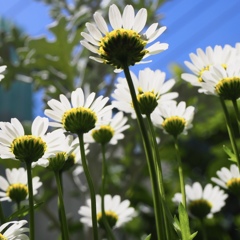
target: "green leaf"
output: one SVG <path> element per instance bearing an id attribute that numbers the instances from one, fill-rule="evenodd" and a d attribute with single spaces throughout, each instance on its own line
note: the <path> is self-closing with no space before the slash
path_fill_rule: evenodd
<path id="1" fill-rule="evenodd" d="M 227 154 L 229 156 L 228 160 L 235 162 L 237 162 L 236 156 L 235 155 L 232 151 L 232 150 L 227 147 L 228 146 L 223 145 L 223 149 Z"/>
<path id="2" fill-rule="evenodd" d="M 151 238 L 151 234 L 150 234 L 143 240 L 150 240 Z"/>
<path id="3" fill-rule="evenodd" d="M 19 210 L 10 215 L 7 219 L 7 221 L 10 221 L 15 218 L 21 218 L 25 216 L 29 213 L 29 208 L 28 206 L 24 206 Z M 44 202 L 39 202 L 41 203 L 34 204 L 34 209 L 36 209 L 40 207 L 43 203 Z"/>
<path id="4" fill-rule="evenodd" d="M 188 215 L 186 210 L 182 203 L 180 203 L 179 206 L 178 210 L 179 212 L 179 219 L 181 232 L 182 238 L 184 240 L 189 240 L 190 238 L 190 231 Z"/>
<path id="5" fill-rule="evenodd" d="M 197 231 L 190 236 L 190 240 L 191 240 L 197 235 L 198 231 Z"/>

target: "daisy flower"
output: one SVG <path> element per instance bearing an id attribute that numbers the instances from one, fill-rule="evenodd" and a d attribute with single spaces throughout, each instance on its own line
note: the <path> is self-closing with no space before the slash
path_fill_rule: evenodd
<path id="1" fill-rule="evenodd" d="M 4 77 L 4 75 L 2 74 L 5 70 L 7 67 L 6 65 L 2 65 L 4 66 L 0 66 L 0 82 Z"/>
<path id="2" fill-rule="evenodd" d="M 186 107 L 186 103 L 182 101 L 178 105 L 175 101 L 167 105 L 162 105 L 158 107 L 157 111 L 154 112 L 151 116 L 154 125 L 160 128 L 164 129 L 164 132 L 174 136 L 175 137 L 182 133 L 183 134 L 187 134 L 187 130 L 191 128 L 192 126 L 192 121 L 194 116 L 194 112 L 195 108 L 191 106 Z"/>
<path id="3" fill-rule="evenodd" d="M 218 178 L 214 177 L 211 178 L 212 181 L 220 186 L 225 189 L 227 189 L 237 195 L 239 195 L 240 185 L 240 175 L 238 166 L 234 164 L 232 164 L 229 169 L 225 167 L 221 168 L 221 170 L 218 170 L 216 174 L 217 174 Z"/>
<path id="4" fill-rule="evenodd" d="M 101 14 L 97 11 L 93 16 L 96 24 L 86 23 L 86 27 L 89 33 L 82 32 L 81 34 L 85 39 L 80 43 L 92 52 L 98 55 L 98 57 L 91 56 L 90 58 L 98 62 L 112 65 L 118 69 L 122 69 L 126 66 L 134 65 L 135 63 L 139 63 L 143 59 L 151 55 L 159 53 L 167 49 L 169 44 L 157 42 L 146 48 L 147 44 L 151 43 L 155 40 L 165 31 L 166 27 L 157 28 L 159 23 L 154 23 L 143 33 L 141 33 L 145 26 L 147 18 L 147 10 L 144 8 L 140 9 L 135 16 L 133 5 L 127 5 L 124 9 L 122 15 L 117 6 L 114 4 L 109 7 L 109 21 L 111 26 L 109 30 L 108 25 Z"/>
<path id="5" fill-rule="evenodd" d="M 212 184 L 208 184 L 203 188 L 199 182 L 195 182 L 192 186 L 188 185 L 185 185 L 186 195 L 187 205 L 189 210 L 192 215 L 198 218 L 202 219 L 206 217 L 208 218 L 212 218 L 214 213 L 219 212 L 221 209 L 225 204 L 225 200 L 227 199 L 228 195 L 223 192 L 225 191 L 221 190 L 218 186 L 213 187 Z M 176 193 L 173 198 L 173 202 L 180 203 L 182 199 L 182 197 L 181 193 Z"/>
<path id="6" fill-rule="evenodd" d="M 5 223 L 0 226 L 0 239 L 7 240 L 29 240 L 29 238 L 25 233 L 29 232 L 29 228 L 23 227 L 27 222 L 26 220 L 23 220 L 19 221 L 12 221 Z"/>
<path id="7" fill-rule="evenodd" d="M 105 213 L 109 224 L 111 228 L 117 228 L 121 226 L 132 219 L 136 214 L 134 208 L 130 207 L 130 202 L 129 200 L 125 200 L 121 202 L 121 197 L 118 195 L 112 196 L 107 194 L 104 198 Z M 91 206 L 91 201 L 89 198 L 86 203 L 88 204 L 85 206 L 81 206 L 78 212 L 81 216 L 80 221 L 90 227 L 92 227 Z M 101 199 L 100 195 L 96 195 L 97 220 L 100 227 L 104 227 L 103 222 L 101 208 Z"/>
<path id="8" fill-rule="evenodd" d="M 130 127 L 129 125 L 126 125 L 127 119 L 124 115 L 123 112 L 119 112 L 112 116 L 112 111 L 109 111 L 108 113 L 103 116 L 103 120 L 106 124 L 98 127 L 92 130 L 88 136 L 88 140 L 86 137 L 86 142 L 95 142 L 93 141 L 103 144 L 108 143 L 113 145 L 117 144 L 118 140 L 120 140 L 124 138 L 124 136 L 122 132 Z"/>
<path id="9" fill-rule="evenodd" d="M 0 201 L 13 201 L 17 203 L 19 203 L 22 201 L 26 200 L 28 197 L 28 188 L 27 175 L 27 171 L 23 168 L 15 169 L 15 168 L 11 170 L 10 169 L 6 169 L 5 174 L 6 172 L 6 179 L 1 176 L 0 177 Z M 37 176 L 32 178 L 33 186 L 33 195 L 37 195 L 38 189 L 42 184 L 39 177 Z"/>
<path id="10" fill-rule="evenodd" d="M 226 67 L 221 66 L 223 65 L 217 65 L 210 67 L 208 71 L 205 71 L 202 75 L 202 77 L 204 81 L 202 84 L 202 88 L 203 90 L 206 94 L 210 94 L 218 96 L 226 100 L 237 100 L 240 96 L 240 63 L 238 60 L 238 62 L 231 64 L 230 64 Z"/>
<path id="11" fill-rule="evenodd" d="M 60 102 L 54 99 L 50 100 L 47 104 L 52 109 L 46 109 L 44 114 L 57 122 L 51 122 L 51 126 L 56 127 L 62 128 L 69 132 L 77 134 L 86 133 L 92 129 L 96 126 L 101 123 L 100 120 L 103 115 L 113 107 L 111 106 L 105 106 L 109 98 L 100 96 L 94 100 L 96 94 L 94 92 L 88 95 L 89 96 L 84 96 L 83 90 L 81 88 L 77 88 L 76 90 L 71 93 L 71 103 L 65 95 L 61 94 L 60 97 Z"/>
<path id="12" fill-rule="evenodd" d="M 189 68 L 192 73 L 184 73 L 181 75 L 182 79 L 190 83 L 194 86 L 202 86 L 203 79 L 202 76 L 205 71 L 209 70 L 210 66 L 217 65 L 222 65 L 223 67 L 227 67 L 227 66 L 235 61 L 236 57 L 236 52 L 234 48 L 229 45 L 225 45 L 224 47 L 217 45 L 213 48 L 209 46 L 208 46 L 205 51 L 199 48 L 197 49 L 196 54 L 192 53 L 189 55 L 191 60 L 191 62 L 187 61 L 184 62 L 187 67 Z M 202 89 L 199 91 L 202 92 Z"/>
<path id="13" fill-rule="evenodd" d="M 36 117 L 33 122 L 31 128 L 31 135 L 25 135 L 24 129 L 22 125 L 18 119 L 14 118 L 11 119 L 11 122 L 0 122 L 0 157 L 4 159 L 8 159 L 10 158 L 19 160 L 27 163 L 31 163 L 37 161 L 41 158 L 47 158 L 54 155 L 55 153 L 59 151 L 59 146 L 63 139 L 64 135 L 62 131 L 54 131 L 50 133 L 46 134 L 49 124 L 48 118 Z"/>
<path id="14" fill-rule="evenodd" d="M 164 105 L 168 103 L 173 101 L 179 94 L 175 92 L 169 93 L 167 92 L 172 88 L 175 83 L 175 79 L 170 79 L 165 81 L 166 74 L 158 70 L 154 71 L 149 68 L 145 68 L 144 70 L 139 71 L 138 79 L 135 74 L 131 72 L 131 75 L 136 94 L 142 114 L 151 114 L 158 105 Z M 135 111 L 133 107 L 131 95 L 129 89 L 126 78 L 118 78 L 118 83 L 116 84 L 116 88 L 112 96 L 115 100 L 112 101 L 112 105 L 116 108 L 123 112 L 130 113 L 133 118 L 137 118 L 136 117 Z"/>

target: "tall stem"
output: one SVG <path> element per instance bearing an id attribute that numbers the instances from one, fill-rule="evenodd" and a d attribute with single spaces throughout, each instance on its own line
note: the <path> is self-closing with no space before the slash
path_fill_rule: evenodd
<path id="1" fill-rule="evenodd" d="M 29 218 L 30 236 L 30 240 L 34 240 L 35 238 L 35 231 L 34 214 L 34 205 L 33 192 L 32 177 L 32 173 L 31 162 L 26 162 L 27 176 L 28 184 L 29 208 Z"/>
<path id="2" fill-rule="evenodd" d="M 102 154 L 102 175 L 101 192 L 101 200 L 102 198 L 101 205 L 101 209 L 102 213 L 103 221 L 108 238 L 108 239 L 115 240 L 115 238 L 113 234 L 112 230 L 107 220 L 105 212 L 105 207 L 104 202 L 105 190 L 106 176 L 106 165 L 105 148 L 105 144 L 101 144 Z"/>
<path id="3" fill-rule="evenodd" d="M 141 114 L 136 95 L 134 87 L 128 66 L 126 65 L 123 70 L 124 70 L 125 76 L 126 77 L 130 92 L 132 99 L 133 105 L 136 113 L 137 119 L 139 126 L 144 147 L 148 166 L 152 189 L 153 195 L 153 202 L 155 215 L 157 232 L 158 240 L 162 239 L 166 239 L 166 230 L 163 223 L 164 222 L 162 205 L 162 201 L 158 188 L 158 180 L 157 175 L 155 169 L 155 165 L 151 146 L 146 128 Z"/>
<path id="4" fill-rule="evenodd" d="M 97 224 L 96 205 L 96 201 L 94 185 L 92 179 L 87 165 L 85 151 L 84 146 L 84 142 L 83 135 L 82 133 L 78 135 L 80 147 L 81 156 L 83 169 L 88 183 L 89 191 L 90 189 L 91 206 L 92 222 L 93 230 L 94 240 L 98 240 L 98 228 Z"/>
<path id="5" fill-rule="evenodd" d="M 232 100 L 232 102 L 235 112 L 237 119 L 238 122 L 240 122 L 240 115 L 237 102 L 236 100 Z"/>
<path id="6" fill-rule="evenodd" d="M 180 187 L 182 195 L 182 202 L 185 209 L 186 209 L 186 196 L 185 189 L 184 178 L 182 166 L 182 162 L 181 160 L 179 148 L 178 139 L 177 137 L 174 137 L 174 144 L 176 152 L 176 154 L 178 165 L 179 179 L 180 183 Z"/>
<path id="7" fill-rule="evenodd" d="M 0 203 L 0 223 L 3 224 L 6 222 L 4 214 L 2 207 L 1 201 Z"/>
<path id="8" fill-rule="evenodd" d="M 233 130 L 231 121 L 230 116 L 227 109 L 224 99 L 222 99 L 221 97 L 219 98 L 225 115 L 225 118 L 228 132 L 230 140 L 233 150 L 233 151 L 235 155 L 237 160 L 237 164 L 240 170 L 240 158 L 238 148 L 236 142 L 236 140 L 235 135 Z"/>
<path id="9" fill-rule="evenodd" d="M 62 188 L 61 180 L 59 171 L 56 171 L 54 172 L 57 185 L 58 193 L 58 200 L 60 215 L 60 221 L 61 225 L 62 237 L 63 240 L 67 240 L 69 239 L 68 226 L 67 222 L 65 209 L 63 197 Z"/>

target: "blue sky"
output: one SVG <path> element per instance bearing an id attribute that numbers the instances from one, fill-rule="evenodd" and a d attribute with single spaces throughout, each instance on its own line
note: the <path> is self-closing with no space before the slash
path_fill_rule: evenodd
<path id="1" fill-rule="evenodd" d="M 240 7 L 240 0 L 233 0 L 229 1 L 225 0 L 172 0 L 167 2 L 157 11 L 163 18 L 161 21 L 162 25 L 167 26 L 167 29 L 158 40 L 169 44 L 169 49 L 162 53 L 152 57 L 153 62 L 148 65 L 151 69 L 160 69 L 169 75 L 168 67 L 170 63 L 175 62 L 184 66 L 184 61 L 189 59 L 189 53 L 195 52 L 198 47 L 205 49 L 207 46 L 222 45 L 229 44 L 233 46 L 240 41 L 240 15 L 239 11 Z M 33 0 L 7 0 L 1 1 L 0 10 L 0 16 L 4 17 L 16 24 L 25 32 L 31 36 L 47 35 L 47 25 L 53 22 L 49 15 L 49 8 L 41 2 L 37 2 Z M 142 65 L 141 68 L 147 67 Z"/>

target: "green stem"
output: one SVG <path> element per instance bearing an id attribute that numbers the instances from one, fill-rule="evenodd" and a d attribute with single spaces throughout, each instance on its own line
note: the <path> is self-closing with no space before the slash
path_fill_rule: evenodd
<path id="1" fill-rule="evenodd" d="M 62 234 L 62 239 L 64 240 L 68 240 L 69 238 L 68 228 L 66 216 L 64 203 L 62 189 L 61 181 L 59 171 L 56 171 L 54 172 L 57 185 L 58 193 L 58 199 L 60 214 L 60 218 Z"/>
<path id="2" fill-rule="evenodd" d="M 221 97 L 219 98 L 225 115 L 225 118 L 228 132 L 230 140 L 233 150 L 233 151 L 235 155 L 237 160 L 237 164 L 240 170 L 240 159 L 239 152 L 237 147 L 235 135 L 233 130 L 231 121 L 230 116 L 227 109 L 224 99 L 222 99 Z"/>
<path id="3" fill-rule="evenodd" d="M 176 152 L 177 161 L 178 163 L 178 168 L 179 176 L 180 186 L 182 197 L 182 202 L 185 209 L 186 209 L 186 196 L 185 189 L 184 178 L 182 166 L 182 162 L 181 160 L 179 148 L 178 139 L 177 137 L 174 137 L 174 144 Z"/>
<path id="4" fill-rule="evenodd" d="M 84 142 L 83 135 L 82 133 L 78 134 L 81 156 L 83 169 L 88 183 L 89 191 L 90 189 L 91 206 L 92 222 L 93 230 L 94 240 L 98 240 L 98 227 L 97 223 L 96 206 L 96 200 L 95 191 L 92 179 L 87 165 L 85 151 L 84 146 Z"/>
<path id="5" fill-rule="evenodd" d="M 1 225 L 5 223 L 6 222 L 4 214 L 2 207 L 1 201 L 0 203 L 0 221 Z"/>
<path id="6" fill-rule="evenodd" d="M 35 231 L 34 214 L 34 205 L 33 192 L 32 177 L 32 173 L 31 162 L 26 162 L 27 176 L 28 183 L 28 187 L 29 205 L 29 224 L 30 230 L 29 237 L 30 235 L 30 240 L 34 240 L 35 238 Z"/>
<path id="7" fill-rule="evenodd" d="M 101 144 L 102 154 L 102 175 L 101 192 L 101 200 L 102 198 L 101 205 L 101 209 L 102 213 L 103 221 L 108 238 L 108 239 L 115 240 L 115 238 L 113 234 L 112 230 L 107 220 L 105 212 L 104 198 L 105 194 L 105 190 L 106 176 L 107 176 L 106 171 L 106 165 L 105 148 L 105 144 Z"/>
<path id="8" fill-rule="evenodd" d="M 240 122 L 240 115 L 237 102 L 236 100 L 232 100 L 232 102 L 235 112 L 237 119 L 238 122 Z"/>
<path id="9" fill-rule="evenodd" d="M 165 203 L 165 193 L 163 181 L 163 177 L 161 163 L 160 156 L 158 148 L 158 145 L 156 140 L 156 136 L 153 125 L 151 120 L 150 115 L 146 115 L 148 125 L 150 130 L 150 134 L 152 142 L 155 163 L 155 167 L 157 171 L 158 181 L 159 188 L 161 196 L 162 196 L 162 199 Z M 165 229 L 167 229 L 166 234 L 167 239 L 169 239 L 169 228 L 167 220 L 167 212 L 166 214 L 167 209 L 162 205 L 164 221 Z"/>
<path id="10" fill-rule="evenodd" d="M 162 200 L 159 192 L 158 185 L 158 180 L 157 175 L 155 169 L 155 165 L 151 146 L 146 128 L 141 114 L 136 95 L 134 87 L 128 66 L 126 65 L 123 70 L 124 70 L 125 76 L 126 77 L 130 92 L 132 99 L 133 105 L 136 113 L 137 119 L 139 126 L 144 147 L 148 166 L 152 189 L 153 195 L 153 201 L 155 216 L 157 232 L 158 240 L 162 239 L 166 239 L 166 230 L 163 223 L 164 222 L 162 208 Z"/>
<path id="11" fill-rule="evenodd" d="M 207 236 L 206 229 L 204 221 L 204 219 L 202 219 L 200 220 L 201 224 L 202 238 L 202 240 L 207 240 Z"/>

